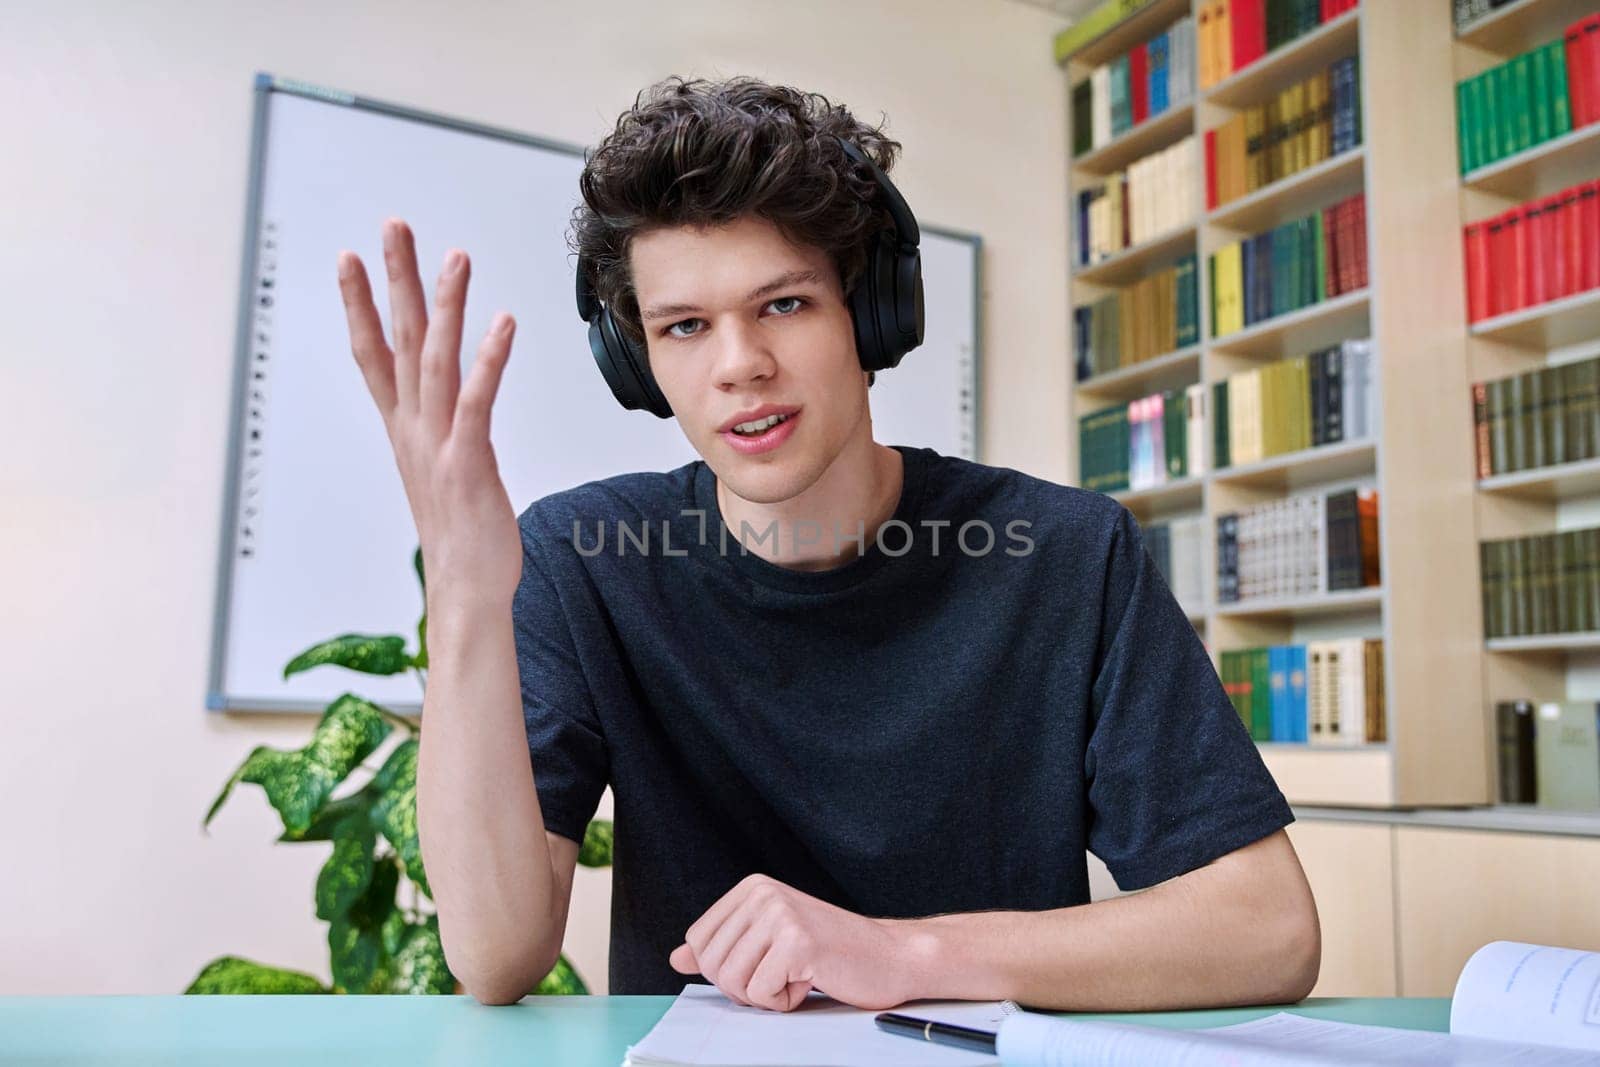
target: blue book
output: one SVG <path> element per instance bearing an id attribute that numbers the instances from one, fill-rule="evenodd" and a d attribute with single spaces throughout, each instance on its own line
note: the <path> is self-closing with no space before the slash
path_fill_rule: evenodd
<path id="1" fill-rule="evenodd" d="M 1148 89 L 1147 97 L 1149 115 L 1154 116 L 1168 109 L 1169 101 L 1170 39 L 1166 31 L 1149 40 L 1147 45 Z"/>
<path id="2" fill-rule="evenodd" d="M 1290 655 L 1288 684 L 1292 704 L 1291 723 L 1295 741 L 1308 742 L 1307 648 L 1303 645 L 1288 646 Z"/>
<path id="3" fill-rule="evenodd" d="M 1292 701 L 1288 681 L 1290 663 L 1288 646 L 1269 646 L 1268 659 L 1270 694 L 1270 725 L 1271 740 L 1287 742 L 1295 739 L 1291 721 Z"/>

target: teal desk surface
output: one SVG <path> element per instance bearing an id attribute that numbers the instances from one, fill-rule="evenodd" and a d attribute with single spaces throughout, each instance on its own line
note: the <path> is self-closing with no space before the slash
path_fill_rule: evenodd
<path id="1" fill-rule="evenodd" d="M 0 1064 L 286 1064 L 292 1067 L 360 1064 L 548 1064 L 563 1067 L 619 1067 L 629 1045 L 642 1039 L 675 999 L 664 996 L 530 997 L 510 1006 L 485 1007 L 469 996 L 170 996 L 116 996 L 0 997 Z M 1394 998 L 1356 999 L 1312 998 L 1292 1006 L 1166 1013 L 1070 1016 L 1186 1028 L 1228 1025 L 1286 1010 L 1317 1018 L 1438 1031 L 1448 1030 L 1450 999 Z"/>

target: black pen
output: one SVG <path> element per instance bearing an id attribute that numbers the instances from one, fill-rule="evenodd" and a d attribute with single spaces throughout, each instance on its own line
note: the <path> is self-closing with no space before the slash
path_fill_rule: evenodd
<path id="1" fill-rule="evenodd" d="M 996 1033 L 957 1025 L 938 1022 L 885 1011 L 875 1016 L 875 1024 L 884 1031 L 934 1043 L 994 1054 L 996 1050 Z"/>

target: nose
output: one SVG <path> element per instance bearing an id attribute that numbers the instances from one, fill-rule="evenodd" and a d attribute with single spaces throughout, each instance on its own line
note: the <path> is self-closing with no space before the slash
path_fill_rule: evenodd
<path id="1" fill-rule="evenodd" d="M 759 323 L 737 320 L 719 330 L 721 336 L 716 340 L 715 373 L 719 386 L 725 388 L 737 388 L 752 380 L 766 380 L 774 375 L 778 366 L 770 345 L 770 339 Z"/>

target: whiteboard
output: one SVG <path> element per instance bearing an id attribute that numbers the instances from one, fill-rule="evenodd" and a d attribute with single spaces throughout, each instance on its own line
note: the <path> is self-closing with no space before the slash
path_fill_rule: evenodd
<path id="1" fill-rule="evenodd" d="M 421 709 L 421 685 L 415 674 L 373 677 L 326 665 L 283 679 L 283 666 L 307 647 L 345 633 L 405 635 L 410 650 L 423 604 L 412 566 L 416 532 L 383 424 L 352 355 L 334 268 L 340 249 L 355 250 L 367 265 L 387 335 L 389 314 L 379 231 L 385 217 L 403 216 L 415 233 L 420 270 L 429 293 L 448 247 L 465 248 L 473 266 L 465 315 L 463 374 L 495 312 L 509 310 L 520 325 L 493 411 L 490 435 L 515 512 L 549 493 L 622 472 L 673 469 L 698 457 L 673 421 L 619 406 L 595 365 L 573 300 L 575 260 L 565 242 L 584 158 L 581 148 L 264 75 L 256 76 L 251 163 L 207 707 L 212 710 L 319 711 L 346 690 L 406 713 Z M 880 372 L 869 394 L 876 440 L 978 459 L 979 237 L 922 225 L 927 340 L 893 369 Z"/>

